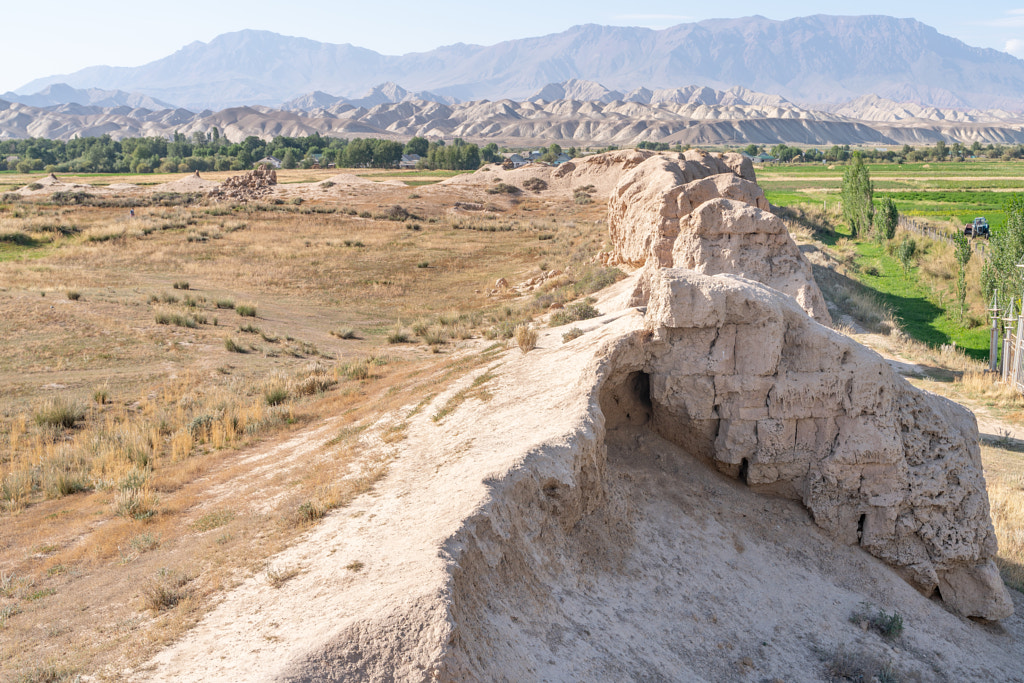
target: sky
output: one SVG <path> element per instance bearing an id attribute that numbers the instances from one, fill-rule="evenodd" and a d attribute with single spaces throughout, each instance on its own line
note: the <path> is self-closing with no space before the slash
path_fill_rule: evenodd
<path id="1" fill-rule="evenodd" d="M 168 3 L 110 0 L 47 0 L 42 6 L 31 2 L 5 2 L 2 11 L 4 29 L 0 47 L 0 93 L 16 89 L 36 78 L 72 72 L 93 65 L 138 66 L 163 57 L 194 41 L 206 42 L 223 33 L 245 29 L 260 29 L 332 43 L 349 43 L 387 54 L 418 52 L 459 42 L 489 45 L 505 40 L 555 33 L 582 23 L 660 28 L 706 19 L 743 17 L 757 14 L 778 20 L 814 14 L 882 14 L 914 18 L 972 46 L 994 48 L 1024 59 L 1024 0 L 955 2 L 929 0 L 836 2 L 800 0 L 764 1 L 732 0 L 727 3 L 684 0 L 591 0 L 584 2 L 541 0 L 513 0 L 504 3 L 485 0 L 301 0 L 293 5 L 277 0 L 176 0 Z"/>

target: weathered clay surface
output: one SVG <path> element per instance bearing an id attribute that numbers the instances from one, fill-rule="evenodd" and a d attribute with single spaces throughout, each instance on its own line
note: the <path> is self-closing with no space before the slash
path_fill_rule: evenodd
<path id="1" fill-rule="evenodd" d="M 624 174 L 612 194 L 609 204 L 609 228 L 616 256 L 620 261 L 634 265 L 655 264 L 659 266 L 671 266 L 673 244 L 680 231 L 680 221 L 702 203 L 714 198 L 723 197 L 739 200 L 764 209 L 769 208 L 763 192 L 756 184 L 737 175 L 719 158 L 686 152 L 694 159 L 681 160 L 659 155 L 649 158 Z"/>
<path id="2" fill-rule="evenodd" d="M 969 411 L 945 399 L 912 388 L 879 355 L 810 320 L 799 304 L 764 287 L 737 278 L 709 277 L 681 269 L 649 270 L 647 324 L 656 337 L 642 371 L 649 373 L 653 428 L 661 435 L 751 485 L 767 485 L 803 500 L 817 523 L 840 542 L 857 544 L 897 569 L 925 593 L 939 589 L 945 602 L 961 614 L 998 620 L 1012 614 L 1012 605 L 994 566 L 996 544 L 981 465 L 976 422 Z"/>
<path id="3" fill-rule="evenodd" d="M 675 266 L 691 269 L 706 274 L 730 273 L 758 281 L 794 298 L 809 315 L 822 322 L 830 322 L 830 316 L 821 293 L 814 279 L 811 266 L 793 242 L 783 221 L 771 213 L 755 207 L 752 202 L 738 201 L 723 191 L 721 198 L 706 200 L 680 221 L 680 233 L 673 246 L 672 261 Z M 741 188 L 750 185 L 742 180 Z"/>
<path id="4" fill-rule="evenodd" d="M 789 235 L 783 222 L 767 211 L 769 206 L 760 187 L 743 176 L 748 173 L 742 156 L 720 158 L 690 150 L 681 161 L 663 156 L 651 158 L 623 176 L 610 199 L 608 218 L 610 234 L 614 249 L 610 262 L 652 267 L 683 267 L 709 274 L 730 273 L 756 280 L 794 297 L 808 313 L 820 321 L 830 323 L 830 317 L 810 267 Z"/>

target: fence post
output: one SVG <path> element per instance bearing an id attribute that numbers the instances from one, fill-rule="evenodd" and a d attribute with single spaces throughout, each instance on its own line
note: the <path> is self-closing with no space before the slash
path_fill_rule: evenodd
<path id="1" fill-rule="evenodd" d="M 990 346 L 989 371 L 995 373 L 997 369 L 998 341 L 999 337 L 999 326 L 998 322 L 999 318 L 998 293 L 995 293 L 993 299 L 992 306 L 989 310 L 991 317 Z"/>
<path id="2" fill-rule="evenodd" d="M 1022 347 L 1021 343 L 1021 339 L 1024 334 L 1024 316 L 1017 317 L 1017 328 L 1014 341 L 1014 353 L 1012 373 L 1012 386 L 1019 392 L 1021 392 L 1021 363 L 1020 365 Z"/>
<path id="3" fill-rule="evenodd" d="M 1013 331 L 1015 320 L 1015 300 L 1011 296 L 1011 305 L 1009 309 L 1007 317 L 1003 318 L 1004 326 L 1003 356 L 1002 359 L 1002 378 L 1004 383 L 1008 382 L 1011 375 L 1012 367 L 1012 359 L 1014 346 Z"/>

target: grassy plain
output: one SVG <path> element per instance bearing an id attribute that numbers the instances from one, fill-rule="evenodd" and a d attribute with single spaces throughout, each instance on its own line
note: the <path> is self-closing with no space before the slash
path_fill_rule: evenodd
<path id="1" fill-rule="evenodd" d="M 995 229 L 1005 224 L 1004 206 L 1007 192 L 1024 192 L 1024 161 L 967 161 L 963 162 L 937 162 L 918 164 L 868 164 L 869 172 L 876 189 L 876 200 L 889 195 L 902 213 L 948 227 L 967 222 L 978 216 L 986 216 Z M 838 202 L 844 165 L 814 165 L 801 164 L 771 166 L 758 170 L 758 179 L 771 203 L 782 206 L 805 204 L 824 207 Z"/>
<path id="2" fill-rule="evenodd" d="M 968 297 L 965 315 L 961 318 L 955 295 L 955 263 L 950 246 L 911 234 L 920 249 L 914 267 L 906 273 L 892 252 L 892 245 L 880 245 L 869 240 L 851 240 L 838 211 L 840 190 L 844 166 L 779 165 L 758 169 L 758 178 L 769 200 L 775 205 L 811 210 L 822 217 L 823 230 L 817 231 L 815 239 L 835 252 L 846 274 L 872 292 L 899 320 L 905 332 L 915 339 L 933 345 L 955 343 L 976 358 L 988 357 L 987 303 L 979 294 L 980 256 L 973 257 L 968 270 Z M 869 172 L 876 188 L 875 201 L 887 196 L 894 200 L 901 214 L 941 230 L 954 231 L 976 216 L 986 216 L 996 232 L 1005 224 L 1005 206 L 1013 192 L 1024 192 L 1024 162 L 982 161 L 916 164 L 868 164 Z M 900 233 L 892 244 L 904 238 Z"/>
<path id="3" fill-rule="evenodd" d="M 111 680 L 192 625 L 222 591 L 266 570 L 265 561 L 329 510 L 370 489 L 387 468 L 388 444 L 402 437 L 401 425 L 384 428 L 374 447 L 365 446 L 380 416 L 406 405 L 422 404 L 448 381 L 506 351 L 517 326 L 554 304 L 614 281 L 615 272 L 589 263 L 604 242 L 603 206 L 525 193 L 498 199 L 473 188 L 390 185 L 300 186 L 339 174 L 335 170 L 280 172 L 282 200 L 158 206 L 146 199 L 146 187 L 92 206 L 56 206 L 48 197 L 9 199 L 0 205 L 0 524 L 0 671 L 18 680 L 61 680 L 60 674 L 88 673 Z M 531 296 L 488 295 L 498 277 L 513 284 L 555 269 L 565 271 Z M 92 176 L 60 179 L 99 187 L 173 178 Z M 4 173 L 0 178 L 9 190 L 39 179 Z M 416 173 L 409 180 L 434 183 L 442 177 Z M 480 206 L 479 212 L 456 209 L 456 200 Z"/>

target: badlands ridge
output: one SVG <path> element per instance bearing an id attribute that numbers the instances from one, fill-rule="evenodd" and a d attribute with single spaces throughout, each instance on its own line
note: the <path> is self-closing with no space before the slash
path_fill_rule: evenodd
<path id="1" fill-rule="evenodd" d="M 993 561 L 996 549 L 973 414 L 952 402 L 913 388 L 880 356 L 830 328 L 830 315 L 805 258 L 765 201 L 747 160 L 692 151 L 681 157 L 620 151 L 549 169 L 486 170 L 444 181 L 469 196 L 496 182 L 541 176 L 555 195 L 589 183 L 609 199 L 610 260 L 634 273 L 598 296 L 601 317 L 579 323 L 584 335 L 563 344 L 559 329 L 541 329 L 537 348 L 525 354 L 514 348 L 434 399 L 435 405 L 483 380 L 490 396 L 473 395 L 442 421 L 412 407 L 384 417 L 362 437 L 367 447 L 390 451 L 390 470 L 374 491 L 334 514 L 274 560 L 302 571 L 278 590 L 256 576 L 232 591 L 197 627 L 134 674 L 135 681 L 477 680 L 828 681 L 830 662 L 849 653 L 913 680 L 1024 680 L 1024 624 L 1020 617 L 1021 596 L 1005 589 Z M 898 612 L 906 624 L 901 638 L 891 642 L 850 619 L 864 609 Z M 399 420 L 408 423 L 408 439 L 387 445 L 379 433 Z"/>
<path id="2" fill-rule="evenodd" d="M 269 140 L 276 136 L 380 137 L 406 140 L 413 136 L 523 146 L 558 142 L 566 146 L 610 145 L 633 146 L 642 140 L 687 145 L 775 144 L 780 142 L 802 145 L 931 145 L 938 141 L 973 143 L 1018 144 L 1024 142 L 1024 117 L 1018 112 L 998 110 L 946 109 L 899 102 L 867 95 L 841 105 L 800 106 L 778 96 L 737 88 L 721 91 L 698 86 L 652 90 L 643 87 L 624 94 L 591 82 L 575 80 L 546 86 L 528 100 L 499 99 L 456 102 L 428 93 L 410 93 L 392 83 L 379 85 L 362 98 L 351 100 L 316 91 L 275 108 L 257 105 L 196 112 L 181 108 L 160 108 L 157 102 L 125 94 L 121 107 L 67 103 L 48 105 L 0 101 L 0 139 L 37 137 L 55 139 L 109 135 L 115 138 L 207 133 L 215 126 L 230 142 L 240 142 L 250 135 Z"/>

